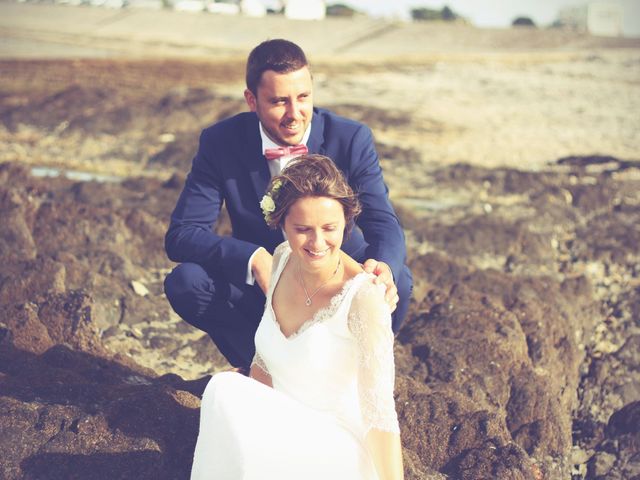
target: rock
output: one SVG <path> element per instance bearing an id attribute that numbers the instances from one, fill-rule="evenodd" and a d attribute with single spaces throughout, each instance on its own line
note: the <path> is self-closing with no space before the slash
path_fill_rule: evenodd
<path id="1" fill-rule="evenodd" d="M 473 480 L 481 478 L 496 478 L 508 480 L 537 480 L 539 473 L 538 468 L 531 464 L 525 452 L 516 445 L 511 444 L 500 447 L 489 441 L 480 447 L 466 451 L 457 461 L 444 470 L 454 478 L 462 480 Z"/>
<path id="2" fill-rule="evenodd" d="M 181 174 L 177 173 L 173 173 L 171 176 L 163 185 L 164 188 L 175 190 L 181 189 L 184 185 L 185 181 L 185 176 Z"/>
<path id="3" fill-rule="evenodd" d="M 136 294 L 143 297 L 148 295 L 149 291 L 147 287 L 141 282 L 140 281 L 132 280 L 130 283 L 133 289 Z"/>
<path id="4" fill-rule="evenodd" d="M 29 227 L 26 221 L 24 212 L 22 208 L 11 208 L 13 209 L 3 211 L 2 218 L 3 226 L 0 230 L 0 256 L 6 262 L 17 262 L 25 260 L 32 260 L 36 257 L 37 251 L 36 246 Z"/>
<path id="5" fill-rule="evenodd" d="M 3 460 L 0 464 L 0 476 L 8 480 L 46 478 L 151 478 L 168 479 L 188 477 L 198 424 L 198 399 L 189 393 L 172 388 L 132 364 L 126 365 L 116 358 L 106 359 L 58 346 L 39 354 L 19 350 L 5 342 L 0 347 L 0 432 L 0 449 L 3 453 Z M 146 379 L 143 385 L 131 385 L 131 377 Z"/>
<path id="6" fill-rule="evenodd" d="M 12 343 L 13 341 L 13 336 L 12 332 L 6 324 L 2 323 L 0 323 L 0 345 L 2 345 L 6 343 Z"/>
<path id="7" fill-rule="evenodd" d="M 626 479 L 636 478 L 640 473 L 640 401 L 634 401 L 612 414 L 607 424 L 604 437 L 595 447 L 596 452 L 589 461 L 587 471 L 589 478 L 601 478 Z"/>
<path id="8" fill-rule="evenodd" d="M 604 477 L 609 474 L 616 460 L 616 456 L 612 454 L 605 452 L 599 452 L 589 461 L 589 473 L 594 477 Z"/>
<path id="9" fill-rule="evenodd" d="M 640 401 L 634 401 L 613 414 L 610 418 L 607 427 L 607 433 L 609 437 L 614 437 L 627 434 L 640 434 Z"/>
<path id="10" fill-rule="evenodd" d="M 45 293 L 54 294 L 63 294 L 66 289 L 67 272 L 64 264 L 53 259 L 40 257 L 34 260 L 17 264 L 6 263 L 2 273 L 3 281 L 0 287 L 0 304 L 8 304 L 25 302 Z"/>
<path id="11" fill-rule="evenodd" d="M 479 448 L 488 440 L 498 438 L 500 448 L 512 442 L 541 464 L 544 469 L 552 469 L 548 457 L 564 465 L 563 471 L 568 472 L 568 462 L 564 461 L 572 446 L 571 412 L 577 404 L 575 393 L 578 384 L 581 355 L 576 342 L 576 330 L 588 330 L 593 306 L 590 299 L 588 284 L 574 281 L 561 285 L 550 279 L 523 279 L 499 272 L 467 269 L 438 255 L 429 254 L 414 260 L 413 269 L 434 285 L 418 308 L 423 313 L 413 318 L 400 332 L 398 339 L 411 353 L 413 361 L 404 360 L 398 364 L 407 365 L 402 373 L 423 381 L 451 404 L 445 411 L 458 411 L 463 405 L 460 395 L 471 401 L 476 412 L 483 411 L 488 425 L 493 425 L 493 434 L 476 427 L 461 436 L 467 440 L 475 439 L 472 445 L 461 446 L 459 452 L 471 448 Z M 433 446 L 425 448 L 414 445 L 414 449 L 426 464 L 439 469 L 452 462 L 458 462 L 456 450 L 449 450 L 434 457 L 437 451 Z M 423 428 L 414 415 L 405 421 L 416 437 Z M 457 436 L 438 430 L 428 437 L 450 440 L 445 443 L 451 446 Z M 445 417 L 439 413 L 437 423 L 446 428 Z M 531 475 L 529 463 L 521 475 Z M 423 416 L 428 419 L 434 412 L 424 412 Z M 503 417 L 507 423 L 494 422 Z M 460 420 L 452 428 L 465 424 Z"/>

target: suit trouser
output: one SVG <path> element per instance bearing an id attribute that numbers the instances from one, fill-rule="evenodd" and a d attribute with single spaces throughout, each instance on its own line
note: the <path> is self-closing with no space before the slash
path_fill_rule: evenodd
<path id="1" fill-rule="evenodd" d="M 221 273 L 209 272 L 199 265 L 192 263 L 183 263 L 174 268 L 166 278 L 164 284 L 167 297 L 174 311 L 190 324 L 208 333 L 220 351 L 234 367 L 249 367 L 255 353 L 254 336 L 265 308 L 265 296 L 257 285 L 252 286 L 244 284 L 239 286 L 231 283 Z M 412 289 L 412 277 L 406 264 L 396 284 L 400 300 L 392 316 L 392 329 L 397 333 L 407 313 Z"/>

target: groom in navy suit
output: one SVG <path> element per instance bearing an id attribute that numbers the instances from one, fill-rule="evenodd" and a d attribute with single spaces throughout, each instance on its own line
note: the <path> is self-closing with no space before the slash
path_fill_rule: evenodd
<path id="1" fill-rule="evenodd" d="M 207 332 L 231 364 L 237 367 L 248 367 L 254 354 L 253 338 L 263 311 L 271 272 L 271 253 L 283 239 L 282 232 L 268 229 L 259 205 L 271 177 L 278 174 L 288 161 L 304 151 L 326 155 L 334 161 L 361 200 L 363 210 L 350 234 L 346 236 L 342 249 L 363 264 L 365 269 L 377 275 L 376 282 L 385 284 L 387 301 L 393 310 L 393 328 L 396 333 L 407 312 L 412 285 L 411 273 L 407 267 L 404 234 L 390 202 L 370 130 L 366 126 L 313 106 L 312 77 L 304 52 L 294 43 L 284 40 L 271 40 L 262 43 L 251 52 L 247 63 L 245 99 L 251 111 L 226 119 L 203 130 L 191 170 L 172 216 L 165 240 L 166 251 L 170 259 L 180 263 L 165 279 L 165 292 L 174 310 L 189 323 Z M 212 230 L 224 202 L 232 224 L 233 236 L 219 236 Z"/>

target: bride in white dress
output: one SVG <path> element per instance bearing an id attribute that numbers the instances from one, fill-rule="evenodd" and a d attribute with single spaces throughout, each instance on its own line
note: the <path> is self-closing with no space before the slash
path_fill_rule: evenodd
<path id="1" fill-rule="evenodd" d="M 340 250 L 345 229 L 360 210 L 357 198 L 330 159 L 317 155 L 307 155 L 290 163 L 279 176 L 273 178 L 267 194 L 261 203 L 268 225 L 283 228 L 287 239 L 274 253 L 271 281 L 267 292 L 265 311 L 255 336 L 256 352 L 249 378 L 233 371 L 213 375 L 202 397 L 200 427 L 191 476 L 192 480 L 307 480 L 397 480 L 403 478 L 401 444 L 393 394 L 394 381 L 393 340 L 390 310 L 384 299 L 384 285 L 376 285 L 372 274 L 365 273 L 357 262 Z"/>

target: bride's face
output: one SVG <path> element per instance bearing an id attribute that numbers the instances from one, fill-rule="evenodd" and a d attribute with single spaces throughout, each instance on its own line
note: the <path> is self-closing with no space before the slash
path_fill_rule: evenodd
<path id="1" fill-rule="evenodd" d="M 343 207 L 337 200 L 326 197 L 304 197 L 292 204 L 284 221 L 284 229 L 293 253 L 300 261 L 302 268 L 311 271 L 320 271 L 324 269 L 334 269 L 336 265 L 342 243 L 345 227 L 345 220 Z"/>

